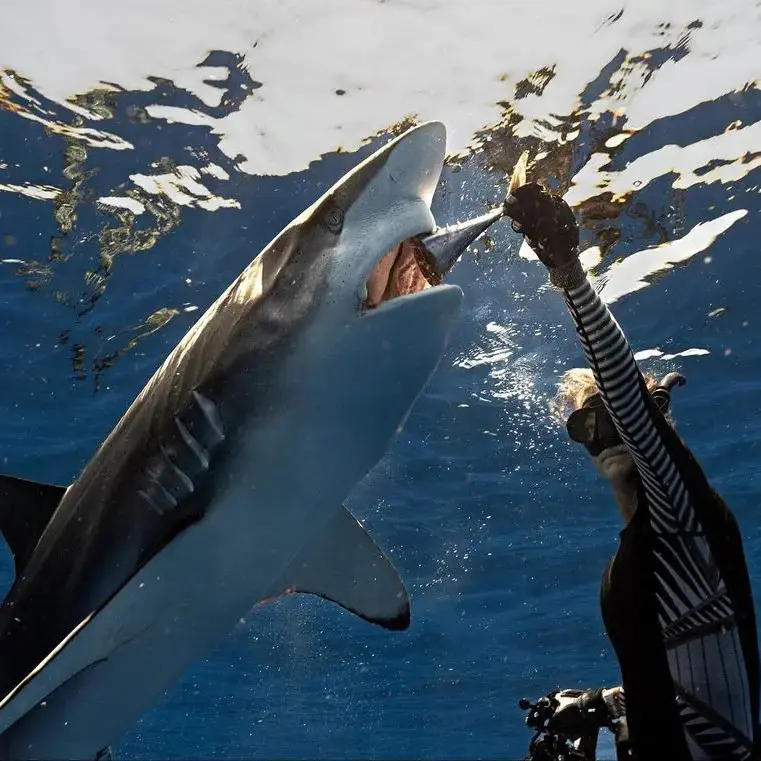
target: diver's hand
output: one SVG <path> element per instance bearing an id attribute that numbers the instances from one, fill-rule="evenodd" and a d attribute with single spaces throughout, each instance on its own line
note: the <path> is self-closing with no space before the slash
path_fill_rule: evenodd
<path id="1" fill-rule="evenodd" d="M 559 704 L 552 717 L 548 722 L 547 727 L 551 732 L 572 737 L 576 737 L 609 725 L 610 721 L 603 696 L 603 688 L 584 691 L 575 689 L 557 691 L 553 696 Z"/>
<path id="2" fill-rule="evenodd" d="M 579 229 L 574 215 L 567 203 L 561 197 L 553 196 L 538 183 L 529 183 L 516 188 L 505 202 L 504 213 L 513 220 L 512 225 L 516 232 L 523 233 L 528 243 L 543 264 L 551 271 L 558 268 L 568 268 L 578 259 Z"/>

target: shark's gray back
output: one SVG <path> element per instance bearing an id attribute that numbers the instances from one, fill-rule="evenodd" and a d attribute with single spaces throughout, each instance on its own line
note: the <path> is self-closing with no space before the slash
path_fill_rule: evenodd
<path id="1" fill-rule="evenodd" d="M 272 403 L 279 370 L 291 345 L 323 290 L 325 271 L 316 260 L 304 261 L 315 254 L 301 245 L 305 230 L 299 226 L 286 229 L 239 277 L 190 330 L 157 371 L 66 494 L 41 537 L 31 559 L 13 585 L 0 610 L 0 695 L 6 694 L 87 614 L 104 604 L 138 568 L 175 535 L 202 517 L 214 493 L 213 469 L 204 468 L 187 445 L 187 432 L 204 447 L 212 460 L 224 457 L 242 424 Z M 180 496 L 176 506 L 156 499 L 155 477 L 164 475 Z M 179 476 L 171 463 L 180 463 Z"/>

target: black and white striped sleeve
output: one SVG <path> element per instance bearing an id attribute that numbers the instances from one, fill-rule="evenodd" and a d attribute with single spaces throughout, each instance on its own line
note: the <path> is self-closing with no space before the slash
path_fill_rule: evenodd
<path id="1" fill-rule="evenodd" d="M 650 501 L 653 527 L 659 534 L 696 530 L 695 514 L 689 509 L 689 499 L 682 478 L 659 436 L 646 400 L 646 388 L 632 351 L 622 330 L 589 281 L 585 276 L 580 284 L 564 291 L 565 300 L 578 332 L 585 355 L 595 378 L 600 394 L 622 440 L 632 456 Z"/>
<path id="2" fill-rule="evenodd" d="M 668 451 L 655 423 L 654 409 L 632 351 L 621 328 L 579 267 L 573 283 L 564 286 L 563 294 L 603 402 L 621 438 L 633 458 L 646 496 L 650 523 L 654 533 L 653 553 L 661 631 L 681 708 L 680 716 L 695 759 L 710 758 L 749 759 L 754 728 L 747 674 L 734 611 L 723 580 L 712 557 L 683 476 Z"/>

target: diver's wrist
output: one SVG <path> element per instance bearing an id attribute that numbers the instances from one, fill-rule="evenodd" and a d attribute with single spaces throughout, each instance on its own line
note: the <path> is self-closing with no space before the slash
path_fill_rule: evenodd
<path id="1" fill-rule="evenodd" d="M 548 268 L 550 276 L 550 280 L 553 285 L 564 290 L 578 286 L 585 280 L 586 275 L 577 256 L 569 261 L 559 265 Z"/>

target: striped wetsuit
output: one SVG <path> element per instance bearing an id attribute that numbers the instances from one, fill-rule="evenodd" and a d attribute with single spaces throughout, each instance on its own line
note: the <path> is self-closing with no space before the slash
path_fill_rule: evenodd
<path id="1" fill-rule="evenodd" d="M 740 534 L 731 512 L 708 484 L 699 465 L 652 401 L 623 332 L 579 267 L 574 278 L 567 281 L 563 293 L 606 408 L 635 463 L 638 475 L 638 506 L 635 516 L 621 533 L 621 543 L 604 576 L 601 601 L 605 625 L 619 660 L 625 694 L 632 755 L 640 761 L 756 758 L 758 754 L 758 651 L 754 609 Z"/>

